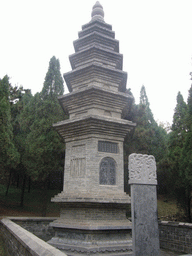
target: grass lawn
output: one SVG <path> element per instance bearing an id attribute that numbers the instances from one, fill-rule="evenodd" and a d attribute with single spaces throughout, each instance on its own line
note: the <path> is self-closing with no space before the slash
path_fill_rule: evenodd
<path id="1" fill-rule="evenodd" d="M 24 197 L 24 206 L 20 208 L 20 203 L 21 189 L 11 186 L 9 190 L 8 196 L 5 196 L 6 186 L 0 184 L 0 216 L 42 216 L 42 207 L 43 203 L 41 193 L 42 195 L 42 190 L 38 189 L 31 189 L 31 191 L 29 194 L 26 190 Z M 163 197 L 158 197 L 158 216 L 160 220 L 175 220 L 182 221 L 179 219 L 178 209 L 175 201 L 171 199 L 167 199 Z M 47 207 L 46 216 L 51 217 L 59 216 L 59 205 L 51 202 L 51 197 L 52 197 L 60 192 L 59 190 L 49 190 L 47 194 Z"/>
<path id="2" fill-rule="evenodd" d="M 36 189 L 34 191 L 32 188 L 29 194 L 26 190 L 24 197 L 24 206 L 20 208 L 20 205 L 21 189 L 14 187 L 10 186 L 9 192 L 7 196 L 5 196 L 6 188 L 6 186 L 0 184 L 0 216 L 42 216 L 42 206 L 43 204 L 41 194 L 42 194 L 42 190 Z M 50 217 L 59 216 L 59 205 L 54 203 L 51 203 L 51 197 L 52 197 L 60 192 L 59 190 L 49 190 L 47 193 L 47 207 L 46 216 Z"/>
<path id="3" fill-rule="evenodd" d="M 31 189 L 31 191 L 29 194 L 26 190 L 24 197 L 24 206 L 20 208 L 20 203 L 21 189 L 11 186 L 9 192 L 5 197 L 6 187 L 0 184 L 0 218 L 4 216 L 42 216 L 42 207 L 43 203 L 41 195 L 42 191 L 39 189 Z M 171 199 L 167 199 L 163 197 L 159 197 L 157 202 L 158 206 L 158 216 L 160 220 L 182 221 L 181 215 L 182 214 L 178 215 L 178 209 L 175 201 Z M 59 205 L 51 202 L 51 197 L 52 197 L 60 192 L 59 190 L 49 190 L 47 194 L 47 207 L 46 216 L 51 217 L 55 217 L 59 216 Z M 0 256 L 7 256 L 5 251 L 3 239 L 0 232 Z"/>
<path id="4" fill-rule="evenodd" d="M 171 199 L 165 199 L 161 197 L 160 197 L 157 202 L 158 206 L 158 218 L 161 220 L 175 220 L 177 218 L 178 214 L 178 210 L 175 200 Z"/>

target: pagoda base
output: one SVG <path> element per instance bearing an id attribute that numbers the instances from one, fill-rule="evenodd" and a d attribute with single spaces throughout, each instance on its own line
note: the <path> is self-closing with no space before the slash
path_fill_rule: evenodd
<path id="1" fill-rule="evenodd" d="M 55 235 L 48 243 L 64 252 L 69 256 L 86 255 L 102 255 L 119 256 L 132 255 L 131 222 L 126 217 L 126 211 L 129 206 L 128 204 L 116 203 L 91 202 L 67 201 L 69 202 L 60 202 L 61 206 L 61 211 L 60 218 L 50 224 L 55 231 Z"/>

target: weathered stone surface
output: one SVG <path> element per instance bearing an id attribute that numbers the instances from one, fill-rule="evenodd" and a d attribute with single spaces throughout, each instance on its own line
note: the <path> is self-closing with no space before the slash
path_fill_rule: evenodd
<path id="1" fill-rule="evenodd" d="M 69 119 L 55 124 L 54 127 L 66 142 L 65 159 L 64 184 L 64 190 L 52 199 L 52 202 L 58 202 L 61 206 L 60 218 L 51 224 L 55 231 L 55 236 L 48 242 L 55 246 L 74 256 L 81 255 L 104 255 L 118 256 L 129 255 L 131 252 L 131 244 L 130 237 L 131 227 L 130 223 L 126 217 L 126 211 L 127 207 L 130 202 L 130 197 L 124 193 L 124 180 L 123 141 L 128 132 L 136 125 L 131 122 L 122 119 L 125 109 L 128 110 L 133 98 L 132 96 L 126 93 L 127 72 L 122 71 L 122 56 L 119 52 L 119 42 L 114 37 L 111 25 L 105 23 L 103 19 L 100 3 L 96 3 L 93 12 L 93 19 L 87 24 L 82 27 L 82 32 L 79 32 L 79 38 L 74 42 L 75 54 L 69 56 L 73 71 L 63 74 L 70 93 L 59 98 L 60 102 L 64 109 L 69 115 Z"/>
<path id="2" fill-rule="evenodd" d="M 114 39 L 115 37 L 115 33 L 116 32 L 112 31 L 112 27 L 111 26 L 107 27 L 105 23 L 98 21 L 92 22 L 94 21 L 90 22 L 89 26 L 85 28 L 81 31 L 78 34 L 79 38 L 81 38 L 92 33 L 92 32 L 96 32 L 112 38 Z"/>
<path id="3" fill-rule="evenodd" d="M 125 110 L 129 111 L 130 105 L 133 99 L 130 95 L 125 93 L 119 92 L 112 92 L 95 86 L 91 86 L 88 88 L 84 89 L 61 96 L 58 99 L 64 110 L 68 114 L 70 119 L 73 119 L 93 114 L 106 117 L 107 116 L 120 119 L 122 118 L 122 114 Z"/>
<path id="4" fill-rule="evenodd" d="M 113 141 L 117 140 L 118 142 L 119 140 L 123 141 L 123 139 L 130 130 L 135 126 L 132 122 L 125 120 L 113 118 L 108 116 L 90 115 L 82 115 L 84 116 L 74 119 L 68 119 L 64 121 L 59 122 L 56 124 L 54 124 L 54 127 L 58 132 L 64 139 L 66 142 L 71 141 L 77 140 L 78 137 L 82 139 L 83 139 L 83 136 L 88 139 L 96 137 L 101 138 L 99 139 L 105 138 Z M 97 146 L 94 150 L 96 154 L 97 152 Z"/>
<path id="5" fill-rule="evenodd" d="M 74 46 L 76 52 L 84 50 L 94 46 L 100 47 L 107 50 L 114 51 L 118 53 L 119 51 L 119 41 L 110 37 L 109 37 L 97 32 L 93 32 L 83 37 L 78 39 L 73 42 Z"/>
<path id="6" fill-rule="evenodd" d="M 152 185 L 137 185 L 139 184 L 133 185 L 132 183 L 131 188 L 132 212 L 132 230 L 133 248 L 135 248 L 135 256 L 152 255 L 159 255 L 159 235 L 158 226 L 157 209 L 156 186 Z"/>
<path id="7" fill-rule="evenodd" d="M 11 220 L 5 218 L 0 221 L 0 232 L 2 232 L 5 241 L 7 252 L 8 250 L 9 255 L 14 256 L 24 256 L 22 255 L 29 256 L 67 256 L 66 254 L 48 244 L 31 233 L 11 221 Z"/>
<path id="8" fill-rule="evenodd" d="M 95 62 L 92 62 L 92 63 L 80 68 L 76 69 L 64 74 L 64 78 L 66 82 L 68 88 L 70 92 L 75 91 L 79 89 L 86 88 L 92 85 L 114 91 L 118 91 L 125 92 L 126 90 L 127 77 L 127 73 L 123 71 L 116 69 L 103 66 Z"/>
<path id="9" fill-rule="evenodd" d="M 160 245 L 160 247 L 166 249 L 171 250 L 182 253 L 188 253 L 188 255 L 192 255 L 192 223 L 183 223 L 167 221 L 160 221 L 159 224 Z"/>
<path id="10" fill-rule="evenodd" d="M 154 156 L 150 155 L 134 154 L 136 153 L 129 155 L 129 184 L 150 184 L 157 185 L 156 165 L 155 159 Z"/>
<path id="11" fill-rule="evenodd" d="M 102 185 L 115 185 L 116 183 L 116 164 L 113 158 L 109 157 L 104 157 L 106 158 L 103 158 L 100 164 L 99 182 Z"/>
<path id="12" fill-rule="evenodd" d="M 156 167 L 155 158 L 152 156 L 137 154 L 131 154 L 129 157 L 129 175 L 130 179 L 129 182 L 131 185 L 131 202 L 132 224 L 132 230 L 133 250 L 134 256 L 153 255 L 159 255 L 160 250 L 159 245 L 159 241 L 158 220 L 157 211 L 156 178 Z"/>
<path id="13" fill-rule="evenodd" d="M 73 70 L 74 69 L 84 67 L 87 65 L 91 64 L 96 63 L 105 67 L 114 68 L 112 69 L 118 68 L 116 69 L 122 70 L 123 55 L 122 54 L 107 50 L 104 50 L 100 47 L 93 46 L 88 49 L 73 54 L 69 56 L 70 62 Z"/>

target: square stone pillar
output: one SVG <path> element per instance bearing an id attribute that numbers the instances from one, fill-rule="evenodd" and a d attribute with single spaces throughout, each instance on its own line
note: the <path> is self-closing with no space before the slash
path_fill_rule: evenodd
<path id="1" fill-rule="evenodd" d="M 131 202 L 132 224 L 132 231 L 133 253 L 134 256 L 158 256 L 160 251 L 159 242 L 158 220 L 157 209 L 157 200 L 156 187 L 157 183 L 156 174 L 156 165 L 155 158 L 151 155 L 134 154 L 129 155 L 129 183 L 131 186 Z"/>

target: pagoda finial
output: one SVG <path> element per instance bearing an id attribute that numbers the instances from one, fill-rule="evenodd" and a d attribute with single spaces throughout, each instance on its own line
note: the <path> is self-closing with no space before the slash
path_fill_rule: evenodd
<path id="1" fill-rule="evenodd" d="M 99 19 L 103 21 L 104 21 L 104 13 L 102 5 L 98 2 L 100 1 L 97 1 L 95 5 L 93 6 L 91 15 L 92 19 L 92 20 Z"/>

